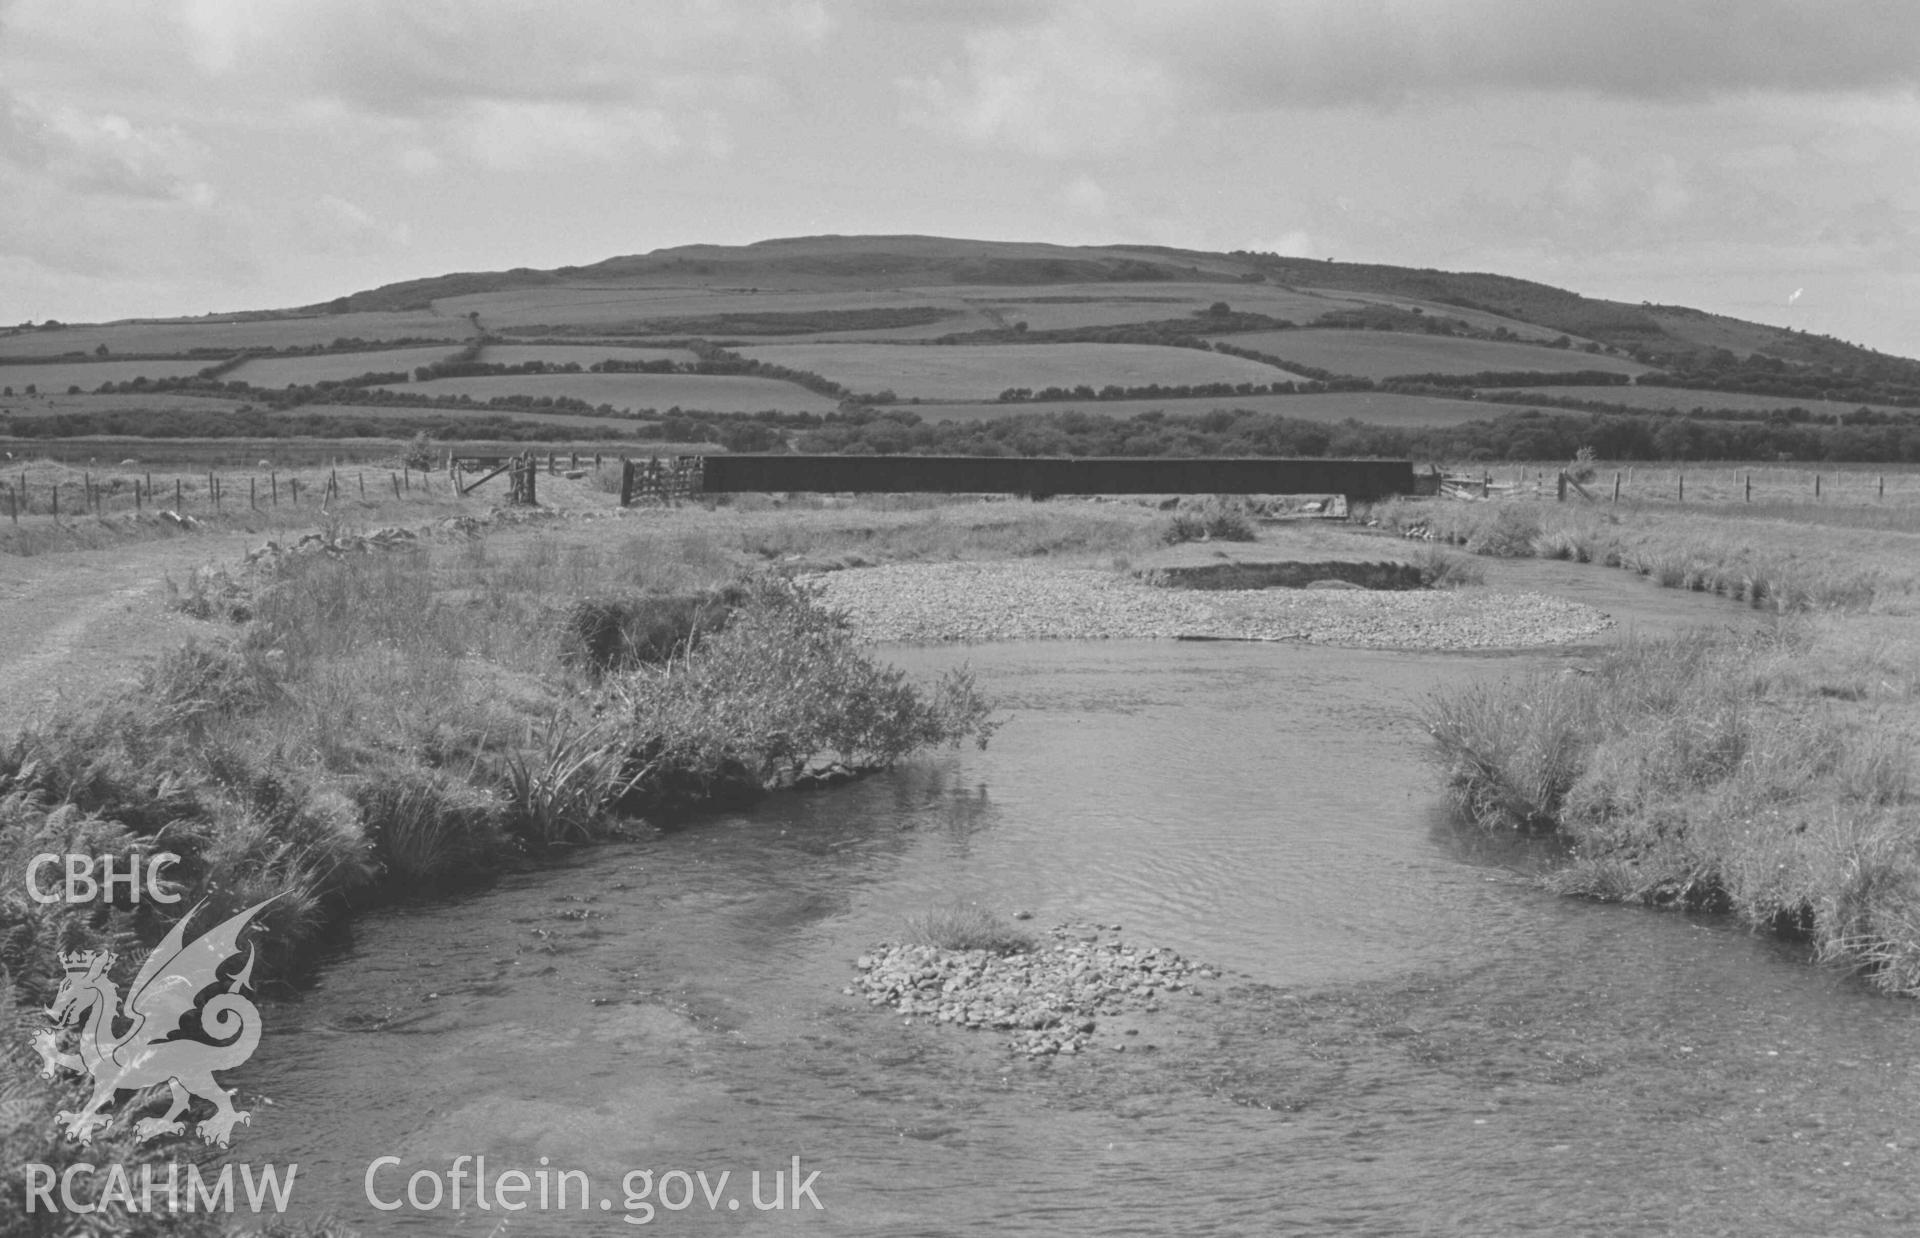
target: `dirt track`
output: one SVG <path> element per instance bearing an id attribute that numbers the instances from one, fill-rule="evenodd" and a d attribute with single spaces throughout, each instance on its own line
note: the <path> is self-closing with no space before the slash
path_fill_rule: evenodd
<path id="1" fill-rule="evenodd" d="M 206 626 L 166 608 L 165 580 L 184 581 L 194 567 L 206 563 L 231 562 L 265 539 L 258 533 L 206 534 L 99 549 L 28 556 L 0 555 L 0 737 L 9 736 L 63 695 L 90 695 L 132 680 L 151 658 L 181 643 Z"/>

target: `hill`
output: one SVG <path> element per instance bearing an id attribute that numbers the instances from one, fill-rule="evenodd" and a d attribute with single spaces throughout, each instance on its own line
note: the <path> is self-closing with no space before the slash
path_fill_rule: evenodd
<path id="1" fill-rule="evenodd" d="M 560 418 L 598 420 L 610 436 L 650 433 L 735 444 L 797 444 L 822 419 L 867 427 L 886 409 L 900 424 L 981 423 L 995 404 L 1032 418 L 1202 418 L 1214 411 L 1406 431 L 1364 440 L 1369 450 L 1510 452 L 1545 448 L 1541 424 L 1517 421 L 1516 404 L 1554 415 L 1555 442 L 1601 439 L 1668 454 L 1734 448 L 1773 457 L 1920 460 L 1919 360 L 1681 306 L 1612 301 L 1505 275 L 1138 245 L 1078 246 L 914 236 L 813 236 L 738 245 L 686 245 L 571 267 L 465 272 L 396 282 L 309 306 L 185 319 L 42 325 L 0 332 L 1 435 L 266 432 L 277 424 L 340 433 L 373 419 L 425 428 L 477 419 L 520 419 L 534 438 Z M 900 436 L 882 426 L 838 437 L 848 450 L 887 450 Z M 1021 441 L 1076 450 L 1078 430 Z M 1138 436 L 1166 451 L 1191 449 L 1197 438 Z"/>

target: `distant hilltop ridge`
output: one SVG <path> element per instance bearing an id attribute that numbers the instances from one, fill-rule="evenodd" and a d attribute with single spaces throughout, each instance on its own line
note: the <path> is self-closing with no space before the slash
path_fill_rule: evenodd
<path id="1" fill-rule="evenodd" d="M 772 239 L 744 245 L 694 244 L 611 258 L 586 266 L 461 273 L 397 282 L 289 312 L 302 313 L 419 310 L 445 298 L 529 288 L 589 287 L 607 284 L 692 288 L 753 288 L 764 292 L 835 291 L 976 285 L 992 287 L 1136 283 L 1258 283 L 1421 300 L 1492 314 L 1632 352 L 1657 351 L 1664 358 L 1720 350 L 1742 357 L 1756 353 L 1799 365 L 1833 365 L 1852 372 L 1879 359 L 1911 366 L 1912 362 L 1832 339 L 1674 305 L 1637 304 L 1593 298 L 1542 283 L 1502 275 L 1301 258 L 1251 251 L 1212 252 L 1151 245 L 1078 246 L 909 235 L 823 236 Z"/>

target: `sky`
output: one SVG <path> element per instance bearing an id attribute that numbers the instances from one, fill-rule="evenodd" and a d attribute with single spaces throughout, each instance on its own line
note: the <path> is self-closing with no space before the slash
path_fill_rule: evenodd
<path id="1" fill-rule="evenodd" d="M 906 233 L 1079 244 L 1143 243 L 1497 272 L 1623 300 L 1687 304 L 1920 357 L 1920 4 L 1905 0 L 533 0 L 0 0 L 0 323 L 194 314 L 309 304 L 385 283 L 455 271 L 578 265 L 663 247 L 821 234 Z"/>

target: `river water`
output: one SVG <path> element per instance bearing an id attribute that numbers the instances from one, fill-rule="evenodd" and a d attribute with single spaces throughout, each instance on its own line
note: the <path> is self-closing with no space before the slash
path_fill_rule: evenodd
<path id="1" fill-rule="evenodd" d="M 1435 688 L 1592 654 L 1592 650 L 1492 657 L 1144 641 L 887 651 L 917 673 L 969 659 L 1009 719 L 988 750 L 935 755 L 846 789 L 785 797 L 504 880 L 474 897 L 370 916 L 309 992 L 268 1006 L 261 1050 L 233 1079 L 256 1117 L 236 1135 L 236 1159 L 299 1163 L 294 1216 L 333 1214 L 368 1233 L 505 1234 L 668 1232 L 918 1234 L 1827 1234 L 1910 1233 L 1920 1226 L 1920 1007 L 1875 997 L 1781 945 L 1710 920 L 1583 903 L 1539 893 L 1521 872 L 1542 859 L 1454 828 L 1426 763 L 1417 708 Z M 919 911 L 959 899 L 1034 913 L 1034 925 L 1092 921 L 1222 968 L 1225 975 L 1077 1058 L 1016 1058 L 994 1034 L 920 1025 L 844 993 L 855 957 Z M 1601 569 L 1532 563 L 1501 568 L 1497 583 L 1551 589 L 1603 605 L 1639 633 L 1753 620 L 1731 603 L 1667 593 Z M 485 1156 L 489 1190 L 506 1169 L 527 1174 L 526 1211 L 477 1208 L 466 1156 Z M 456 1162 L 467 1171 L 458 1211 L 446 1187 Z"/>

